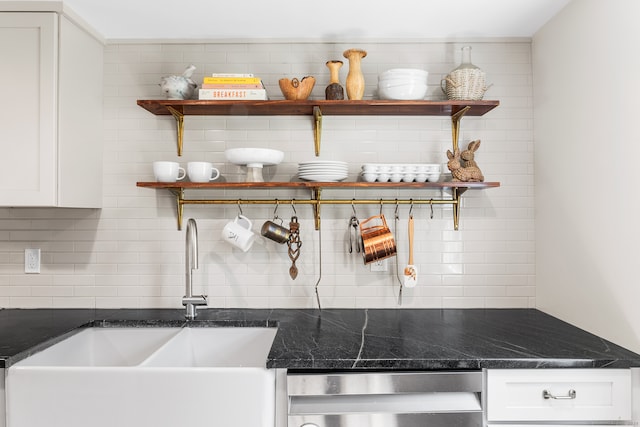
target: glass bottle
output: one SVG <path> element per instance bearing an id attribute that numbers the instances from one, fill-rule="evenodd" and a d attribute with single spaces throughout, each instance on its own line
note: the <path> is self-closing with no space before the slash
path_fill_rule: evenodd
<path id="1" fill-rule="evenodd" d="M 471 46 L 464 46 L 461 48 L 462 52 L 462 59 L 460 65 L 453 70 L 453 71 L 465 69 L 478 69 L 479 71 L 479 67 L 475 66 L 471 61 L 471 50 L 472 50 Z"/>

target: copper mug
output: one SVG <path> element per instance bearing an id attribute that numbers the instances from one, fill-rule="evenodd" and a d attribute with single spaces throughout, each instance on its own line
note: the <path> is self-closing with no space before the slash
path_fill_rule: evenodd
<path id="1" fill-rule="evenodd" d="M 266 221 L 263 225 L 261 231 L 262 236 L 266 237 L 278 243 L 283 244 L 289 241 L 291 233 L 289 229 L 272 221 Z"/>
<path id="2" fill-rule="evenodd" d="M 363 255 L 365 265 L 374 262 L 390 257 L 395 256 L 397 251 L 396 244 L 392 233 L 387 225 L 384 215 L 380 214 L 369 218 L 360 223 L 360 229 L 363 245 Z M 368 223 L 372 223 L 378 219 L 382 224 L 365 226 Z"/>

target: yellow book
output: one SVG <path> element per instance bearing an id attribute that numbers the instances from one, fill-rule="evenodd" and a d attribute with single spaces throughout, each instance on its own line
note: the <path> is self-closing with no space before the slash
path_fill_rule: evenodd
<path id="1" fill-rule="evenodd" d="M 261 79 L 257 77 L 203 77 L 203 84 L 261 84 Z"/>

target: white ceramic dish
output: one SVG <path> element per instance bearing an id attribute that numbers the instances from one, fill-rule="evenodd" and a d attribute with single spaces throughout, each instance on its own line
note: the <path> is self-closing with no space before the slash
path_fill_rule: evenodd
<path id="1" fill-rule="evenodd" d="M 391 173 L 379 171 L 371 171 L 372 169 L 369 165 L 369 171 L 363 171 L 361 175 L 363 181 L 370 182 L 426 182 L 435 182 L 439 181 L 441 174 L 440 170 L 434 171 L 427 173 L 417 173 L 410 171 L 404 171 L 401 173 Z"/>
<path id="2" fill-rule="evenodd" d="M 347 178 L 347 174 L 314 174 L 302 175 L 298 174 L 299 178 L 304 180 L 318 182 L 336 182 L 341 181 Z"/>
<path id="3" fill-rule="evenodd" d="M 412 82 L 396 84 L 385 84 L 384 82 L 380 82 L 378 86 L 378 94 L 381 99 L 394 100 L 422 100 L 426 95 L 428 87 L 426 83 Z"/>
<path id="4" fill-rule="evenodd" d="M 392 78 L 396 78 L 400 77 L 405 78 L 410 77 L 408 78 L 422 79 L 426 82 L 428 75 L 428 71 L 420 69 L 410 68 L 398 68 L 387 70 L 379 75 L 379 80 L 383 80 Z"/>
<path id="5" fill-rule="evenodd" d="M 282 162 L 284 156 L 284 152 L 277 150 L 261 148 L 237 148 L 225 150 L 225 155 L 228 161 L 234 164 L 249 167 L 258 167 L 276 165 Z"/>

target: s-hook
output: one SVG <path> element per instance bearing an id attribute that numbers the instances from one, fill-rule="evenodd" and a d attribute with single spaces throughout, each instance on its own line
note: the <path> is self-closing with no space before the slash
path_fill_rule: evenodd
<path id="1" fill-rule="evenodd" d="M 275 206 L 273 214 L 273 218 L 276 219 L 280 218 L 277 215 L 278 206 L 279 202 L 278 199 L 275 199 Z"/>
<path id="2" fill-rule="evenodd" d="M 241 215 L 243 215 L 243 213 L 241 205 L 241 199 L 238 199 L 237 204 L 240 214 Z"/>
<path id="3" fill-rule="evenodd" d="M 433 199 L 430 199 L 430 219 L 433 219 L 434 215 L 433 204 Z"/>

